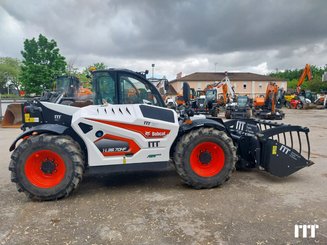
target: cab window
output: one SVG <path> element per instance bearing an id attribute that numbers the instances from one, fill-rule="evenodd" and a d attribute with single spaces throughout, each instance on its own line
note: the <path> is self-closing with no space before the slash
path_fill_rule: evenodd
<path id="1" fill-rule="evenodd" d="M 137 78 L 132 77 L 123 75 L 124 76 L 120 76 L 120 97 L 122 104 L 145 104 L 158 105 L 158 101 L 157 100 L 151 91 L 151 89 L 145 84 L 140 80 Z"/>
<path id="2" fill-rule="evenodd" d="M 112 78 L 109 73 L 98 73 L 95 78 L 97 81 L 96 83 L 98 87 L 97 90 L 95 101 L 96 104 L 102 104 L 106 103 L 113 104 L 117 104 L 118 100 L 116 94 L 116 86 L 115 82 Z"/>

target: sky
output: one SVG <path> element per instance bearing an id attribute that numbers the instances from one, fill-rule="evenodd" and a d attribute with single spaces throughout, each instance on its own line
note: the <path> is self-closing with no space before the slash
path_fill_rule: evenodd
<path id="1" fill-rule="evenodd" d="M 97 62 L 104 62 L 108 67 L 125 68 L 137 71 L 151 70 L 151 64 L 155 64 L 154 73 L 157 78 L 164 76 L 173 80 L 180 71 L 185 75 L 195 72 L 209 72 L 238 71 L 265 74 L 277 70 L 303 68 L 306 63 L 321 66 L 327 65 L 327 0 L 321 0 L 207 0 L 79 0 L 54 0 L 50 1 L 30 0 L 0 0 L 0 56 L 22 58 L 20 52 L 23 48 L 23 41 L 37 36 L 41 33 L 50 39 L 54 39 L 68 63 L 81 69 Z"/>

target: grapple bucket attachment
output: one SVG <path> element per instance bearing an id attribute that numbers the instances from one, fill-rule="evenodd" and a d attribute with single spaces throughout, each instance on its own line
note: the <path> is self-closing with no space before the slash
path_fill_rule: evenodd
<path id="1" fill-rule="evenodd" d="M 261 120 L 249 119 L 247 120 L 232 120 L 225 123 L 233 139 L 237 142 L 238 148 L 238 153 L 240 160 L 246 162 L 248 167 L 258 167 L 267 171 L 273 175 L 281 177 L 287 176 L 305 167 L 312 165 L 314 163 L 309 160 L 310 156 L 310 152 L 309 129 L 305 127 L 282 124 Z"/>
<path id="2" fill-rule="evenodd" d="M 2 127 L 7 128 L 18 128 L 21 126 L 22 122 L 22 104 L 18 103 L 11 103 L 13 104 L 9 104 L 5 112 L 5 114 L 1 124 Z"/>

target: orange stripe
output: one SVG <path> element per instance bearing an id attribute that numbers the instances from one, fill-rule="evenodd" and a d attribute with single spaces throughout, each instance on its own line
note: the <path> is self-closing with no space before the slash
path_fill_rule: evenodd
<path id="1" fill-rule="evenodd" d="M 170 132 L 170 130 L 165 129 L 161 129 L 152 127 L 136 125 L 121 123 L 103 120 L 96 119 L 92 119 L 88 118 L 88 120 L 91 120 L 97 122 L 106 124 L 120 128 L 122 128 L 139 133 L 145 137 L 146 138 L 162 138 L 169 134 Z"/>

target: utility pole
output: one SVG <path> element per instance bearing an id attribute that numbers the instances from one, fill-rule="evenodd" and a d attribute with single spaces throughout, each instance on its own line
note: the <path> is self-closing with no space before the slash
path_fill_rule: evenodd
<path id="1" fill-rule="evenodd" d="M 155 64 L 152 64 L 152 80 L 154 77 L 154 70 Z"/>
<path id="2" fill-rule="evenodd" d="M 216 70 L 217 67 L 217 64 L 219 63 L 216 62 L 214 63 L 215 67 L 215 72 L 217 72 L 217 68 Z"/>

